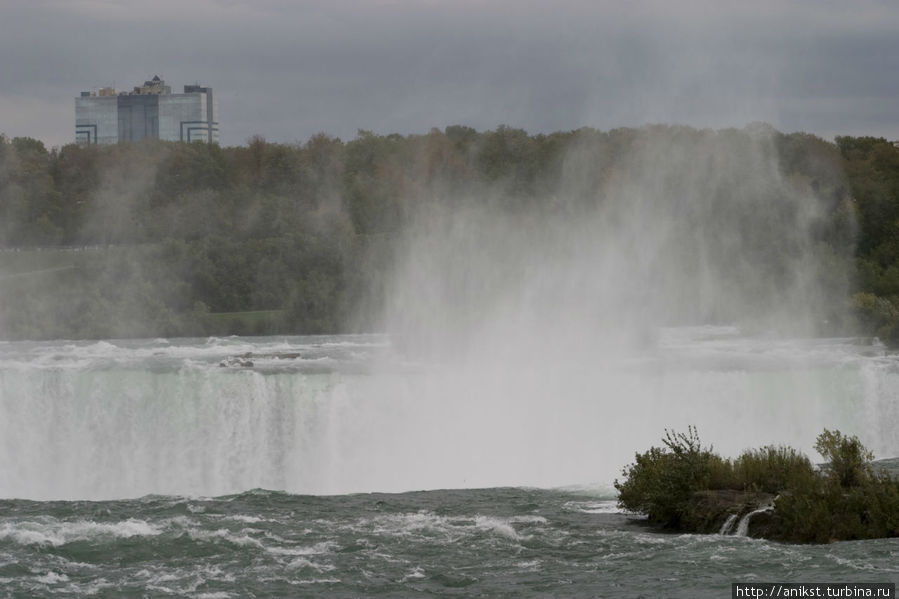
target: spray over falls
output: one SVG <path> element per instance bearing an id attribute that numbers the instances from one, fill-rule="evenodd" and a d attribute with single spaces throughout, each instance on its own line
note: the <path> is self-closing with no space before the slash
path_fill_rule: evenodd
<path id="1" fill-rule="evenodd" d="M 725 455 L 765 443 L 789 443 L 803 449 L 824 426 L 859 434 L 878 455 L 897 455 L 893 431 L 898 416 L 889 399 L 897 386 L 892 358 L 838 339 L 796 341 L 788 335 L 810 333 L 833 321 L 848 287 L 847 255 L 835 240 L 852 240 L 852 223 L 832 219 L 844 199 L 840 188 L 785 175 L 768 129 L 719 132 L 652 127 L 635 135 L 625 152 L 604 158 L 601 143 L 587 139 L 564 154 L 558 180 L 535 204 L 498 189 L 471 189 L 454 195 L 438 184 L 420 195 L 401 243 L 386 295 L 382 338 L 282 338 L 80 343 L 4 344 L 0 375 L 0 497 L 103 498 L 163 494 L 221 495 L 259 487 L 311 494 L 509 486 L 609 485 L 635 451 L 651 443 L 663 429 L 694 425 Z M 749 337 L 723 323 L 737 322 L 747 330 L 787 334 Z M 252 364 L 228 358 L 253 353 Z"/>
<path id="2" fill-rule="evenodd" d="M 755 330 L 799 335 L 827 332 L 849 288 L 854 223 L 842 214 L 846 192 L 839 180 L 826 182 L 792 173 L 781 163 L 774 130 L 760 125 L 741 130 L 699 131 L 687 128 L 647 127 L 619 146 L 589 137 L 570 146 L 561 162 L 559 177 L 536 203 L 521 200 L 498 188 L 448 200 L 437 191 L 435 201 L 421 203 L 407 234 L 388 301 L 387 328 L 424 351 L 462 350 L 452 340 L 495 357 L 497 349 L 544 346 L 547 339 L 562 341 L 569 354 L 619 353 L 621 343 L 648 343 L 656 327 L 732 323 Z M 604 156 L 611 144 L 621 155 Z"/>

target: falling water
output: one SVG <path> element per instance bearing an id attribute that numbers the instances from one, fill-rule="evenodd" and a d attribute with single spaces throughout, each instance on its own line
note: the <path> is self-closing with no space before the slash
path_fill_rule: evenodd
<path id="1" fill-rule="evenodd" d="M 704 441 L 726 455 L 768 443 L 790 443 L 812 455 L 813 438 L 825 427 L 858 435 L 880 457 L 899 455 L 895 434 L 896 408 L 892 399 L 899 390 L 895 357 L 841 340 L 795 341 L 746 338 L 729 328 L 707 328 L 663 330 L 654 349 L 624 352 L 622 359 L 599 364 L 547 362 L 541 370 L 539 356 L 531 358 L 531 368 L 518 370 L 488 363 L 462 368 L 406 360 L 392 351 L 385 337 L 282 338 L 78 343 L 0 343 L 0 497 L 96 499 L 162 494 L 218 495 L 262 488 L 317 494 L 447 488 L 590 485 L 608 488 L 634 454 L 658 442 L 663 429 L 697 425 Z M 227 358 L 253 352 L 253 367 L 233 366 Z M 720 422 L 741 422 L 721 435 Z"/>
<path id="2" fill-rule="evenodd" d="M 757 509 L 746 514 L 741 518 L 739 523 L 735 532 L 735 536 L 742 537 L 747 536 L 749 524 L 752 517 L 758 514 L 767 512 L 772 510 L 773 506 L 767 506 L 762 508 Z"/>
<path id="3" fill-rule="evenodd" d="M 738 517 L 738 514 L 731 514 L 725 521 L 719 531 L 719 535 L 729 535 Z"/>

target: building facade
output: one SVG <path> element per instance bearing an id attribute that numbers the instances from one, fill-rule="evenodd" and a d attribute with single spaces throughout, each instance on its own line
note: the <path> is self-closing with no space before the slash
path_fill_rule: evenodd
<path id="1" fill-rule="evenodd" d="M 75 100 L 75 125 L 76 142 L 82 144 L 104 144 L 133 141 L 150 138 L 172 141 L 219 143 L 219 129 L 217 101 L 211 88 L 198 85 L 185 85 L 183 94 L 175 94 L 157 75 L 153 78 L 129 92 L 117 92 L 111 87 L 102 88 L 97 92 L 83 92 Z"/>

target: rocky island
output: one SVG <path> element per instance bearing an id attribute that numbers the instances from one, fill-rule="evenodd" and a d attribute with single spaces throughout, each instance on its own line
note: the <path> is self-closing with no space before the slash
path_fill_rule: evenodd
<path id="1" fill-rule="evenodd" d="M 804 455 L 790 447 L 769 446 L 745 452 L 734 460 L 723 458 L 701 444 L 695 428 L 690 427 L 687 433 L 664 432 L 663 447 L 652 447 L 623 470 L 624 479 L 615 481 L 620 507 L 630 512 L 646 514 L 650 525 L 675 532 L 736 534 L 793 543 L 825 543 L 842 540 L 899 537 L 899 485 L 886 468 L 875 467 L 873 456 L 856 437 L 825 429 L 817 438 L 815 448 L 826 462 L 817 467 Z"/>

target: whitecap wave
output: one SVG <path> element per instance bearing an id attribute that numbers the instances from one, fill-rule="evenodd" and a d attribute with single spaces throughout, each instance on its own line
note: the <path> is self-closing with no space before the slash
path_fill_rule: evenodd
<path id="1" fill-rule="evenodd" d="M 0 525 L 0 540 L 10 540 L 21 545 L 43 545 L 58 546 L 77 541 L 107 538 L 128 538 L 160 535 L 163 531 L 161 527 L 136 518 L 113 523 L 95 522 L 86 520 L 64 521 L 50 517 L 35 521 L 5 522 Z"/>

